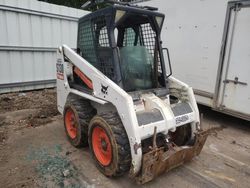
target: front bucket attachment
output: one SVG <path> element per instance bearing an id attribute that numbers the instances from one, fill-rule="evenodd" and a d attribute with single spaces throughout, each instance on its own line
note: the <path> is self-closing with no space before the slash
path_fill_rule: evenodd
<path id="1" fill-rule="evenodd" d="M 164 148 L 156 148 L 149 152 L 144 155 L 143 154 L 142 164 L 142 168 L 140 174 L 135 178 L 137 183 L 142 184 L 143 184 L 152 180 L 156 177 L 163 173 L 183 164 L 184 163 L 190 161 L 194 157 L 200 154 L 209 133 L 209 130 L 205 131 L 203 131 L 196 134 L 194 146 L 183 146 L 179 147 L 172 143 L 167 144 L 169 145 L 168 146 L 169 150 L 164 152 Z"/>

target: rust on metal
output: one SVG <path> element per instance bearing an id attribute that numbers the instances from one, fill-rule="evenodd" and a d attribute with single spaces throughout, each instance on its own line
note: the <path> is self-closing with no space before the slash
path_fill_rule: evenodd
<path id="1" fill-rule="evenodd" d="M 194 145 L 190 146 L 180 146 L 180 147 L 176 145 L 172 142 L 168 143 L 168 150 L 164 152 L 164 148 L 156 148 L 152 147 L 152 151 L 149 152 L 143 155 L 142 164 L 142 168 L 140 174 L 135 178 L 137 183 L 142 184 L 143 184 L 152 180 L 156 177 L 165 172 L 169 171 L 174 168 L 179 166 L 186 162 L 191 161 L 192 158 L 200 154 L 201 151 L 209 134 L 210 130 L 205 130 L 207 131 L 201 131 L 197 133 L 196 133 Z"/>
<path id="2" fill-rule="evenodd" d="M 157 147 L 156 140 L 157 128 L 155 125 L 154 130 L 153 139 L 153 143 L 152 146 L 153 144 L 152 148 L 150 145 L 150 147 L 151 150 L 155 150 Z"/>

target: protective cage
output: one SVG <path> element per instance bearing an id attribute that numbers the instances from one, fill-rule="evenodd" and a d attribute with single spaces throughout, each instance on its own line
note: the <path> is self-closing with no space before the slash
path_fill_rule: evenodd
<path id="1" fill-rule="evenodd" d="M 77 50 L 80 55 L 126 91 L 131 91 L 167 87 L 166 81 L 165 67 L 160 40 L 160 33 L 165 15 L 144 9 L 125 6 L 114 5 L 100 10 L 83 17 L 79 20 Z M 132 79 L 131 83 L 135 83 L 134 87 L 127 87 L 130 83 L 125 78 L 126 76 Z M 131 53 L 135 53 L 135 55 L 130 57 L 126 56 Z M 129 69 L 132 75 L 126 75 Z M 147 69 L 140 70 L 143 67 L 147 67 Z M 146 71 L 149 75 L 144 75 Z M 147 62 L 146 66 L 142 63 Z M 127 64 L 132 61 L 131 65 Z M 126 52 L 125 48 L 129 49 Z M 124 69 L 124 64 L 127 69 Z M 145 61 L 142 61 L 144 57 Z M 142 80 L 148 80 L 146 82 Z"/>

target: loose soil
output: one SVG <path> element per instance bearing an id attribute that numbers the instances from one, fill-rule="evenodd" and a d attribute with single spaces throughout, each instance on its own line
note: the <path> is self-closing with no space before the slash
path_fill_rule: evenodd
<path id="1" fill-rule="evenodd" d="M 41 90 L 28 92 L 4 94 L 0 95 L 0 142 L 6 140 L 8 136 L 9 129 L 16 130 L 20 130 L 27 127 L 35 127 L 39 126 L 44 125 L 53 121 L 53 118 L 59 114 L 57 110 L 56 99 L 56 89 L 44 89 L 46 90 Z"/>

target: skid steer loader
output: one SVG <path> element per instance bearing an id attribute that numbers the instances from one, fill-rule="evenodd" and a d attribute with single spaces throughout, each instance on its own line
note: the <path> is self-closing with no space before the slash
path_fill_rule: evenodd
<path id="1" fill-rule="evenodd" d="M 141 184 L 151 181 L 157 176 L 178 166 L 200 154 L 209 132 L 201 130 L 199 113 L 192 88 L 171 76 L 170 60 L 167 49 L 162 48 L 160 36 L 164 19 L 164 15 L 149 7 L 141 7 L 113 4 L 113 5 L 96 11 L 79 19 L 77 46 L 75 51 L 64 45 L 58 48 L 57 69 L 57 92 L 58 110 L 64 117 L 64 124 L 67 137 L 74 147 L 88 146 L 99 170 L 108 177 L 120 176 L 129 171 L 129 175 Z"/>

